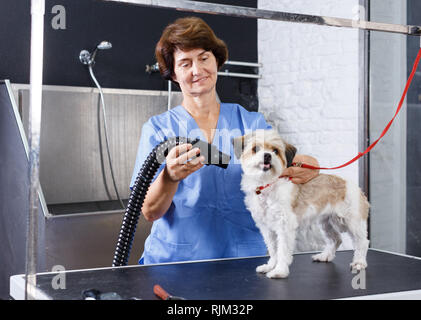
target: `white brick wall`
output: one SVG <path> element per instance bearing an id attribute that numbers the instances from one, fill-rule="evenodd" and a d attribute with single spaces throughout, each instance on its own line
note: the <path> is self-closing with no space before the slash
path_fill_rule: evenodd
<path id="1" fill-rule="evenodd" d="M 258 20 L 258 50 L 259 60 L 263 65 L 260 71 L 263 77 L 259 81 L 259 109 L 270 123 L 291 143 L 298 147 L 299 153 L 311 155 L 318 159 L 321 166 L 337 166 L 353 158 L 358 152 L 358 93 L 359 87 L 358 76 L 358 30 L 264 20 Z M 298 1 L 282 0 L 258 0 L 259 9 L 266 9 L 299 13 L 322 15 L 352 19 L 357 12 L 358 0 L 302 0 Z M 334 173 L 358 183 L 358 162 L 346 168 L 325 173 Z"/>

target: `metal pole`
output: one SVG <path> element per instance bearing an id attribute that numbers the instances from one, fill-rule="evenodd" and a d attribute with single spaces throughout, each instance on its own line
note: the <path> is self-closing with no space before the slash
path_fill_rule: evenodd
<path id="1" fill-rule="evenodd" d="M 29 116 L 29 147 L 30 151 L 29 164 L 30 169 L 29 176 L 30 185 L 29 200 L 29 208 L 27 224 L 26 264 L 25 273 L 25 299 L 35 299 L 37 263 L 38 229 L 38 205 L 39 199 L 38 195 L 39 187 L 39 153 L 40 137 L 41 115 L 42 93 L 43 57 L 45 0 L 31 0 L 31 48 L 30 71 L 30 93 Z"/>
<path id="2" fill-rule="evenodd" d="M 172 89 L 172 85 L 171 80 L 168 80 L 168 94 L 167 105 L 167 109 L 169 110 L 171 109 L 171 105 Z"/>
<path id="3" fill-rule="evenodd" d="M 253 63 L 249 62 L 235 61 L 228 60 L 223 64 L 226 65 L 235 65 L 239 66 L 254 67 L 262 67 L 262 64 L 260 63 Z"/>
<path id="4" fill-rule="evenodd" d="M 359 30 L 358 40 L 359 54 L 358 58 L 359 62 L 358 64 L 359 68 L 359 77 L 358 114 L 358 123 L 359 127 L 358 136 L 358 150 L 365 150 L 370 145 L 369 136 L 369 48 L 370 40 L 369 42 L 370 33 L 363 30 Z M 369 157 L 363 157 L 358 161 L 359 179 L 359 185 L 365 194 L 369 197 L 369 174 L 368 176 Z M 369 9 L 368 0 L 359 0 L 359 7 L 358 16 L 363 20 L 369 20 Z"/>
<path id="5" fill-rule="evenodd" d="M 261 79 L 261 75 L 259 74 L 253 74 L 237 73 L 231 72 L 227 70 L 216 73 L 220 76 L 236 77 L 245 78 Z"/>
<path id="6" fill-rule="evenodd" d="M 399 33 L 409 35 L 421 35 L 421 26 L 391 24 L 368 21 L 356 21 L 356 20 L 322 16 L 300 14 L 260 9 L 245 7 L 184 0 L 103 0 L 103 1 L 124 3 L 136 5 L 191 12 L 214 14 L 246 18 L 263 19 L 290 22 L 310 24 L 339 27 L 355 28 L 365 30 Z"/>

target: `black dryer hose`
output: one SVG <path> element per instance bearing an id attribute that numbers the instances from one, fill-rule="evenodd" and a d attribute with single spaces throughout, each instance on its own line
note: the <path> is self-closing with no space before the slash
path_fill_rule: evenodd
<path id="1" fill-rule="evenodd" d="M 171 137 L 157 145 L 150 153 L 144 162 L 138 174 L 129 197 L 128 202 L 120 230 L 112 264 L 113 267 L 127 265 L 136 229 L 144 200 L 152 180 L 160 166 L 164 162 L 169 150 L 180 144 L 190 143 L 195 147 L 199 147 L 201 155 L 205 155 L 205 165 L 216 165 L 226 169 L 230 160 L 230 156 L 221 152 L 213 145 L 198 139 L 192 139 L 181 137 Z"/>

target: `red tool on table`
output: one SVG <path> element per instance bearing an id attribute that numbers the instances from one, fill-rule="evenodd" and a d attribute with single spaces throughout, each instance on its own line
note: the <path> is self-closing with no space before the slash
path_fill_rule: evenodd
<path id="1" fill-rule="evenodd" d="M 154 294 L 163 300 L 185 300 L 184 298 L 170 295 L 170 294 L 163 289 L 160 285 L 154 285 L 153 290 Z"/>

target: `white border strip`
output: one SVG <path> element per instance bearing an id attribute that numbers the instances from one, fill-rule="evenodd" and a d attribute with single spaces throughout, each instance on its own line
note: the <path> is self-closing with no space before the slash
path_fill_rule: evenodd
<path id="1" fill-rule="evenodd" d="M 377 294 L 369 295 L 354 297 L 338 299 L 334 299 L 337 300 L 421 300 L 421 290 L 413 290 L 409 291 L 404 291 L 391 293 L 381 294 Z"/>

